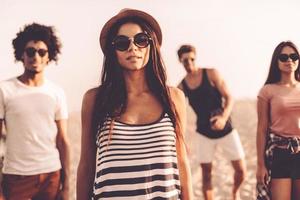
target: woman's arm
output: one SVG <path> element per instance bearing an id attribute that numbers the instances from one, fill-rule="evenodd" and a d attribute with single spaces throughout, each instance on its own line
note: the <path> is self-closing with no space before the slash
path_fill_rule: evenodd
<path id="1" fill-rule="evenodd" d="M 177 155 L 179 171 L 180 183 L 181 183 L 182 199 L 185 200 L 189 200 L 193 199 L 193 192 L 192 183 L 191 172 L 185 144 L 183 140 L 184 136 L 183 134 L 186 127 L 186 113 L 185 98 L 183 92 L 176 88 L 170 88 L 171 98 L 175 105 L 175 108 L 178 114 L 178 118 L 180 125 L 180 134 L 182 134 L 182 138 L 177 137 L 176 146 Z"/>
<path id="2" fill-rule="evenodd" d="M 79 164 L 77 171 L 77 182 L 76 186 L 77 190 L 77 200 L 86 200 L 91 198 L 93 190 L 93 184 L 95 172 L 96 151 L 95 136 L 92 130 L 92 116 L 97 89 L 90 89 L 84 96 L 82 104 L 81 117 L 82 125 L 81 148 L 81 152 Z"/>
<path id="3" fill-rule="evenodd" d="M 268 102 L 259 98 L 258 97 L 257 106 L 258 121 L 257 128 L 257 136 L 256 140 L 257 154 L 257 182 L 260 183 L 265 183 L 266 181 L 267 172 L 265 164 L 264 155 L 266 143 L 266 139 L 269 119 L 269 111 Z"/>

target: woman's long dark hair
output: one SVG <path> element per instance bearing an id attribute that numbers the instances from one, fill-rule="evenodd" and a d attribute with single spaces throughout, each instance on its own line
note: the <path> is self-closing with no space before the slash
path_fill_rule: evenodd
<path id="1" fill-rule="evenodd" d="M 113 39 L 116 35 L 121 25 L 130 22 L 137 24 L 153 39 L 150 42 L 150 53 L 149 60 L 145 67 L 145 74 L 147 83 L 150 90 L 161 104 L 163 106 L 164 110 L 169 116 L 174 126 L 177 137 L 181 139 L 180 128 L 177 112 L 173 103 L 171 100 L 168 86 L 166 84 L 166 75 L 164 63 L 161 57 L 160 48 L 156 35 L 152 28 L 144 21 L 138 18 L 126 18 L 115 24 L 108 34 L 106 45 L 106 55 L 104 55 L 104 61 L 102 71 L 101 84 L 98 88 L 92 118 L 92 127 L 95 134 L 97 134 L 99 129 L 103 127 L 107 119 L 112 119 L 112 122 L 118 117 L 125 112 L 127 103 L 127 95 L 125 82 L 121 67 L 117 60 L 116 54 L 111 44 Z M 109 127 L 113 128 L 113 122 Z"/>
<path id="2" fill-rule="evenodd" d="M 278 58 L 282 51 L 284 47 L 288 46 L 294 49 L 297 54 L 299 55 L 299 52 L 296 46 L 293 42 L 289 41 L 283 41 L 276 47 L 273 53 L 270 66 L 269 72 L 265 85 L 279 82 L 281 79 L 281 72 L 278 65 Z M 295 79 L 299 81 L 300 81 L 300 62 L 298 62 L 298 66 L 295 72 Z"/>

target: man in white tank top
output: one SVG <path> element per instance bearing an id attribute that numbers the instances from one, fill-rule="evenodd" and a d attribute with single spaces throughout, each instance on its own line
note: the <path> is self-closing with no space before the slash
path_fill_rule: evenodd
<path id="1" fill-rule="evenodd" d="M 14 53 L 16 61 L 22 61 L 24 68 L 24 72 L 20 76 L 4 81 L 0 82 L 0 138 L 2 135 L 3 125 L 5 125 L 6 135 L 6 149 L 4 157 L 3 170 L 3 180 L 0 189 L 0 200 L 4 197 L 9 200 L 26 199 L 33 199 L 54 200 L 60 195 L 64 200 L 68 198 L 69 184 L 68 180 L 70 168 L 69 153 L 69 145 L 66 135 L 67 130 L 66 128 L 68 115 L 66 101 L 64 93 L 62 89 L 51 82 L 44 77 L 44 71 L 49 62 L 58 60 L 57 56 L 60 52 L 61 45 L 58 39 L 54 33 L 53 27 L 33 23 L 24 27 L 13 41 Z"/>

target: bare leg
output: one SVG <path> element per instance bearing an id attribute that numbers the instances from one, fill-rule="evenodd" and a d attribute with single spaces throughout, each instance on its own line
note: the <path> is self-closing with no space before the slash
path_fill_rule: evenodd
<path id="1" fill-rule="evenodd" d="M 278 179 L 276 178 L 271 180 L 271 188 L 272 200 L 287 200 L 291 199 L 292 183 L 291 179 L 287 178 L 282 178 Z"/>
<path id="2" fill-rule="evenodd" d="M 202 189 L 204 197 L 205 200 L 213 200 L 213 196 L 212 181 L 212 163 L 203 163 L 201 164 L 202 172 Z"/>
<path id="3" fill-rule="evenodd" d="M 243 160 L 234 160 L 236 161 L 231 161 L 234 169 L 234 183 L 232 192 L 233 198 L 233 200 L 236 200 L 237 198 L 237 194 L 238 190 L 240 187 L 244 179 L 245 179 L 246 171 L 245 161 Z"/>
<path id="4" fill-rule="evenodd" d="M 300 198 L 300 179 L 295 180 L 293 182 L 293 187 L 292 185 L 293 189 L 293 199 L 291 200 L 299 200 Z"/>

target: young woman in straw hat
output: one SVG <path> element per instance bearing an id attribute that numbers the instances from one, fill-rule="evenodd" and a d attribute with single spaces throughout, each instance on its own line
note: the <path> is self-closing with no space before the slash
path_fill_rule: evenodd
<path id="1" fill-rule="evenodd" d="M 183 138 L 183 131 L 185 127 L 185 97 L 178 89 L 166 86 L 166 74 L 160 51 L 160 47 L 162 43 L 162 35 L 160 27 L 156 20 L 150 15 L 142 11 L 130 9 L 123 9 L 106 23 L 102 29 L 100 36 L 100 43 L 104 56 L 104 61 L 102 75 L 102 82 L 99 87 L 89 90 L 84 96 L 82 108 L 82 146 L 80 162 L 78 167 L 77 198 L 86 200 L 91 198 L 96 199 L 192 199 L 192 190 L 190 170 Z"/>

